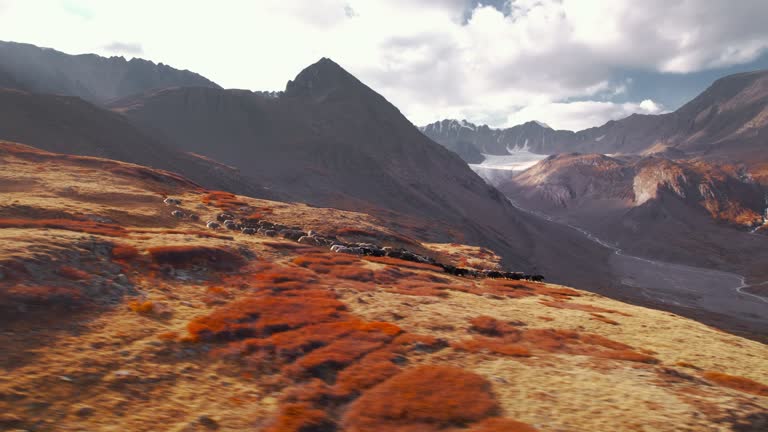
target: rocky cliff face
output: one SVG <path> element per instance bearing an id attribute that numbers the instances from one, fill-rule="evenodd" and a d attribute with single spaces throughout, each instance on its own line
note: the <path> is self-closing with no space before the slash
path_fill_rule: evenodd
<path id="1" fill-rule="evenodd" d="M 621 160 L 597 154 L 586 154 L 571 153 L 551 156 L 509 180 L 507 184 L 502 186 L 502 190 L 508 190 L 514 183 L 516 192 L 523 192 L 528 199 L 542 199 L 562 207 L 574 206 L 574 202 L 588 200 L 614 199 L 619 200 L 632 199 L 631 179 L 633 175 L 631 164 Z"/>
<path id="2" fill-rule="evenodd" d="M 661 193 L 668 192 L 692 206 L 698 206 L 706 209 L 713 219 L 743 226 L 753 226 L 762 222 L 763 189 L 742 172 L 731 167 L 714 165 L 703 162 L 684 163 L 680 161 L 676 162 L 656 157 L 642 160 L 635 165 L 635 173 L 633 181 L 634 205 L 639 206 L 653 199 L 657 199 Z"/>
<path id="3" fill-rule="evenodd" d="M 80 55 L 70 55 L 57 51 L 32 45 L 9 42 L 0 42 L 0 86 L 11 87 L 38 93 L 48 93 L 75 96 L 98 104 L 137 93 L 141 93 L 152 89 L 181 86 L 198 86 L 220 88 L 217 84 L 193 72 L 175 69 L 162 63 L 158 64 L 138 58 L 127 60 L 122 57 L 114 57 L 106 58 L 92 54 Z M 4 81 L 3 76 L 9 77 Z"/>
<path id="4" fill-rule="evenodd" d="M 536 207 L 553 205 L 564 208 L 596 205 L 601 202 L 614 201 L 628 208 L 641 206 L 650 201 L 660 199 L 661 195 L 667 193 L 691 207 L 706 210 L 713 219 L 741 226 L 752 226 L 760 222 L 763 209 L 762 190 L 744 171 L 730 166 L 721 166 L 703 162 L 674 161 L 658 157 L 619 159 L 597 154 L 583 154 L 574 153 L 551 156 L 503 184 L 500 189 L 514 197 L 523 197 L 530 202 L 536 203 Z"/>

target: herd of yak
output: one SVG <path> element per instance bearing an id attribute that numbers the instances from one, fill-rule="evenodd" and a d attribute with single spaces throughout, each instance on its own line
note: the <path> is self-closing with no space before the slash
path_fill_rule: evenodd
<path id="1" fill-rule="evenodd" d="M 238 218 L 230 213 L 225 212 L 217 214 L 216 220 L 211 220 L 206 223 L 207 228 L 214 230 L 224 229 L 235 231 L 239 231 L 243 234 L 252 235 L 258 234 L 270 237 L 280 237 L 308 245 L 320 247 L 329 247 L 332 252 L 367 256 L 388 257 L 437 266 L 442 268 L 446 273 L 462 277 L 485 278 L 502 278 L 514 280 L 525 280 L 540 282 L 544 280 L 544 276 L 538 274 L 532 275 L 519 272 L 509 272 L 485 269 L 481 270 L 466 268 L 440 263 L 432 258 L 420 255 L 403 248 L 382 247 L 369 243 L 349 243 L 341 241 L 334 236 L 324 236 L 312 230 L 306 232 L 299 228 L 287 226 L 273 222 L 248 218 Z M 187 214 L 177 208 L 170 214 L 177 218 L 188 218 L 193 221 L 200 221 L 199 215 Z M 181 201 L 174 198 L 166 198 L 164 202 L 168 205 L 175 206 L 181 205 Z"/>

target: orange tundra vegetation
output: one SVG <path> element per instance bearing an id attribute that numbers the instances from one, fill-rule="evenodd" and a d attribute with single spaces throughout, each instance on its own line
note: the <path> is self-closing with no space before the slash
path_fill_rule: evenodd
<path id="1" fill-rule="evenodd" d="M 321 254 L 310 254 L 297 257 L 292 262 L 302 267 L 308 268 L 319 274 L 328 274 L 338 278 L 363 282 L 372 282 L 374 279 L 374 272 L 362 266 L 361 261 L 357 258 L 346 255 L 338 254 L 325 253 Z"/>
<path id="2" fill-rule="evenodd" d="M 334 423 L 330 420 L 325 412 L 319 409 L 313 408 L 311 404 L 307 403 L 290 403 L 282 406 L 278 415 L 271 425 L 264 432 L 290 432 L 331 431 L 335 430 Z"/>
<path id="3" fill-rule="evenodd" d="M 129 308 L 134 312 L 145 314 L 153 313 L 154 309 L 154 302 L 147 300 L 143 301 L 135 300 L 128 303 Z"/>
<path id="4" fill-rule="evenodd" d="M 188 323 L 189 340 L 220 344 L 212 350 L 211 355 L 235 361 L 256 376 L 278 375 L 284 377 L 279 385 L 286 385 L 276 416 L 265 430 L 287 432 L 294 431 L 325 430 L 340 421 L 339 416 L 348 411 L 358 413 L 348 416 L 350 430 L 428 430 L 445 425 L 460 425 L 493 415 L 497 406 L 484 379 L 462 370 L 427 369 L 426 377 L 413 380 L 413 376 L 422 377 L 422 372 L 406 374 L 393 384 L 396 388 L 388 390 L 399 394 L 408 382 L 420 392 L 436 395 L 444 395 L 446 386 L 453 390 L 445 396 L 447 402 L 437 399 L 420 402 L 421 396 L 406 395 L 399 409 L 414 413 L 391 422 L 385 418 L 366 419 L 361 413 L 377 412 L 378 407 L 390 404 L 389 396 L 369 396 L 382 382 L 398 379 L 409 356 L 438 351 L 448 345 L 445 341 L 432 337 L 405 333 L 401 328 L 391 323 L 365 321 L 351 314 L 327 284 L 330 279 L 315 279 L 310 271 L 298 267 L 266 265 L 253 277 L 227 276 L 225 282 L 250 281 L 251 297 L 233 301 Z M 357 397 L 366 398 L 362 408 L 346 410 L 346 406 Z M 297 260 L 310 265 L 318 260 Z M 374 429 L 365 429 L 367 424 L 374 424 Z M 479 399 L 475 389 L 481 390 Z"/>
<path id="5" fill-rule="evenodd" d="M 170 229 L 164 230 L 142 229 L 131 229 L 129 233 L 144 234 L 165 234 L 192 235 L 196 236 L 200 238 L 209 238 L 227 240 L 231 240 L 235 239 L 232 236 L 217 234 L 199 230 L 174 230 Z"/>
<path id="6" fill-rule="evenodd" d="M 343 421 L 346 430 L 352 432 L 372 431 L 423 432 L 437 431 L 452 427 L 461 427 L 496 415 L 499 411 L 499 407 L 491 390 L 491 384 L 481 376 L 452 366 L 418 366 L 406 370 L 366 392 L 349 407 Z"/>
<path id="7" fill-rule="evenodd" d="M 208 191 L 200 200 L 205 204 L 214 206 L 223 210 L 235 210 L 240 207 L 249 206 L 246 202 L 239 200 L 236 195 L 228 192 L 220 191 Z"/>
<path id="8" fill-rule="evenodd" d="M 115 245 L 112 250 L 111 253 L 112 258 L 116 260 L 129 260 L 134 258 L 138 256 L 140 252 L 136 247 L 129 245 Z"/>
<path id="9" fill-rule="evenodd" d="M 492 337 L 479 336 L 474 338 L 452 343 L 455 349 L 471 352 L 489 352 L 498 354 L 524 357 L 530 355 L 531 350 L 540 350 L 551 352 L 578 355 L 585 355 L 601 358 L 653 364 L 659 361 L 653 357 L 633 350 L 631 346 L 594 334 L 561 329 L 521 329 L 499 321 L 491 317 L 481 316 L 472 320 L 470 330 Z"/>
<path id="10" fill-rule="evenodd" d="M 62 266 L 57 270 L 57 274 L 67 279 L 77 281 L 90 279 L 91 275 L 84 271 L 73 267 L 67 266 Z"/>
<path id="11" fill-rule="evenodd" d="M 603 308 L 585 304 L 571 303 L 563 301 L 541 301 L 540 303 L 546 306 L 562 309 L 566 309 L 583 311 L 597 313 L 613 313 L 625 316 L 632 316 L 617 310 Z"/>
<path id="12" fill-rule="evenodd" d="M 245 265 L 245 260 L 238 254 L 230 250 L 218 247 L 206 246 L 181 245 L 179 246 L 163 246 L 150 248 L 147 250 L 154 261 L 158 264 L 167 264 L 174 267 L 185 268 L 195 265 L 211 267 L 217 270 L 229 271 L 234 270 Z"/>
<path id="13" fill-rule="evenodd" d="M 90 221 L 86 221 L 63 219 L 0 219 L 0 229 L 7 228 L 15 228 L 38 229 L 44 228 L 65 230 L 114 237 L 125 237 L 129 234 L 125 229 L 117 225 L 98 223 Z"/>
<path id="14" fill-rule="evenodd" d="M 744 377 L 735 376 L 713 371 L 708 371 L 703 373 L 703 375 L 706 379 L 719 385 L 737 390 L 762 396 L 768 396 L 768 386 Z"/>
<path id="15" fill-rule="evenodd" d="M 74 309 L 83 305 L 85 301 L 79 291 L 70 288 L 50 286 L 36 286 L 14 285 L 6 288 L 0 287 L 0 310 L 5 316 L 16 314 L 21 310 L 25 309 L 29 312 L 33 312 L 38 308 L 62 310 Z"/>

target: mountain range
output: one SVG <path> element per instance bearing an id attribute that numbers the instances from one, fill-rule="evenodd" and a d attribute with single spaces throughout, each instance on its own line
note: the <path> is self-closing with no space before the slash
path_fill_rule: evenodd
<path id="1" fill-rule="evenodd" d="M 624 251 L 644 258 L 737 272 L 760 286 L 749 286 L 748 290 L 758 290 L 765 279 L 766 241 L 764 235 L 768 212 L 768 70 L 724 76 L 691 101 L 671 113 L 656 115 L 635 115 L 577 132 L 556 130 L 540 122 L 531 122 L 505 129 L 496 129 L 456 120 L 443 120 L 420 128 L 426 135 L 462 156 L 509 198 L 524 208 L 586 231 L 591 235 Z M 483 162 L 493 156 L 522 154 L 550 155 L 522 172 Z"/>
<path id="2" fill-rule="evenodd" d="M 30 144 L 45 150 L 104 157 L 175 171 L 207 187 L 264 197 L 300 201 L 320 206 L 367 211 L 411 234 L 436 242 L 450 243 L 458 238 L 497 250 L 509 266 L 546 274 L 553 280 L 579 285 L 606 287 L 611 281 L 596 269 L 609 253 L 569 230 L 513 208 L 500 193 L 477 176 L 459 157 L 425 137 L 395 107 L 328 58 L 323 59 L 298 74 L 280 94 L 221 89 L 214 85 L 185 87 L 188 77 L 179 71 L 168 74 L 169 88 L 152 89 L 98 106 L 71 95 L 51 95 L 19 90 L 0 92 L 0 102 L 14 121 L 0 125 L 0 138 Z M 49 91 L 59 94 L 70 90 L 66 83 Z M 72 56 L 62 63 L 78 63 L 80 56 Z M 141 81 L 130 73 L 122 78 L 132 82 Z M 50 50 L 37 48 L 39 56 L 45 57 Z M 67 58 L 65 54 L 53 52 L 54 58 Z M 90 66 L 92 57 L 86 56 L 81 59 Z M 562 247 L 563 238 L 573 247 Z M 73 78 L 87 81 L 87 74 Z M 143 87 L 154 87 L 152 80 Z"/>
<path id="3" fill-rule="evenodd" d="M 467 162 L 478 163 L 477 153 L 501 155 L 523 149 L 540 154 L 572 153 L 629 154 L 666 154 L 676 158 L 713 160 L 722 162 L 741 163 L 760 171 L 760 178 L 765 180 L 764 172 L 768 159 L 764 146 L 768 139 L 768 71 L 757 71 L 726 76 L 716 81 L 700 95 L 671 113 L 655 115 L 634 114 L 620 120 L 610 121 L 603 125 L 579 131 L 555 130 L 540 122 L 531 122 L 505 129 L 493 129 L 484 125 L 478 126 L 466 121 L 443 120 L 420 128 L 427 136 L 460 154 Z"/>
<path id="4" fill-rule="evenodd" d="M 138 58 L 127 60 L 122 57 L 105 58 L 94 54 L 70 55 L 48 48 L 42 48 L 29 44 L 0 41 L 0 84 L 31 92 L 75 96 L 96 104 L 101 103 L 154 89 L 178 86 L 199 86 L 219 88 L 217 84 L 193 72 L 178 70 L 163 64 L 158 64 Z"/>

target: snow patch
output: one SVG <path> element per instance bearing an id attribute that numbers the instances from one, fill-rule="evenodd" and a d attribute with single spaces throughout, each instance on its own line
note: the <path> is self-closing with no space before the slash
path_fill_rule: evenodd
<path id="1" fill-rule="evenodd" d="M 469 164 L 470 168 L 491 185 L 497 185 L 502 181 L 509 178 L 518 172 L 524 171 L 537 163 L 541 160 L 547 157 L 547 155 L 542 155 L 520 150 L 507 155 L 497 155 L 483 154 L 485 160 L 479 164 Z"/>
<path id="2" fill-rule="evenodd" d="M 516 143 L 514 147 L 510 148 L 508 143 L 505 147 L 508 153 L 512 155 L 518 153 L 523 152 L 530 153 L 529 140 L 526 138 L 522 146 L 519 145 L 519 143 Z"/>
<path id="3" fill-rule="evenodd" d="M 599 141 L 598 142 L 603 140 L 604 139 L 606 135 L 602 135 L 600 136 L 596 138 L 595 137 L 595 141 Z"/>

